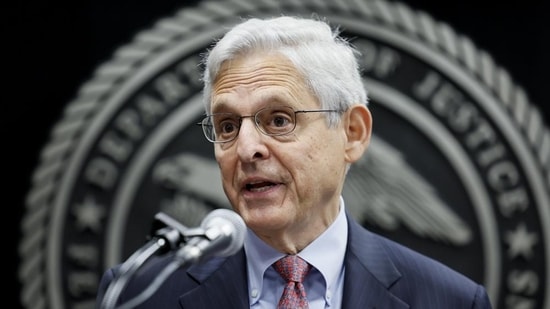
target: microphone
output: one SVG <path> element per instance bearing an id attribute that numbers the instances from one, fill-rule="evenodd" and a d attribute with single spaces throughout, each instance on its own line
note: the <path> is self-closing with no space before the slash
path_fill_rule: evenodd
<path id="1" fill-rule="evenodd" d="M 209 213 L 202 221 L 198 233 L 187 240 L 186 244 L 179 249 L 174 256 L 175 260 L 178 260 L 183 263 L 195 263 L 207 258 L 214 257 L 222 257 L 229 256 L 237 252 L 243 246 L 246 228 L 244 221 L 238 214 L 233 211 L 227 209 L 219 208 Z"/>
<path id="2" fill-rule="evenodd" d="M 165 214 L 159 212 L 155 217 L 156 221 L 153 229 L 156 231 L 147 248 L 143 248 L 126 261 L 121 269 L 125 269 L 110 284 L 104 296 L 101 308 L 106 309 L 113 309 L 120 294 L 130 279 L 147 260 L 154 254 L 176 251 L 171 262 L 162 270 L 148 287 L 135 297 L 115 308 L 120 309 L 130 309 L 140 304 L 153 295 L 167 278 L 175 271 L 182 266 L 186 267 L 207 258 L 216 257 L 223 257 L 233 255 L 243 247 L 246 228 L 244 221 L 238 214 L 228 209 L 219 208 L 209 213 L 203 220 L 199 228 L 188 228 Z"/>
<path id="3" fill-rule="evenodd" d="M 152 225 L 150 236 L 147 237 L 159 247 L 158 253 L 161 254 L 177 249 L 182 243 L 186 241 L 186 236 L 191 230 L 177 220 L 162 212 L 160 212 L 155 215 L 155 219 Z"/>

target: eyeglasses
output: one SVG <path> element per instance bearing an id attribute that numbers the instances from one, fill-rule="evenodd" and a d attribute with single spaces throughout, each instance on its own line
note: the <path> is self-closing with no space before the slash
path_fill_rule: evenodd
<path id="1" fill-rule="evenodd" d="M 302 110 L 294 111 L 291 107 L 283 106 L 271 107 L 261 109 L 254 114 L 242 116 L 232 113 L 217 113 L 208 115 L 200 122 L 196 125 L 201 125 L 205 136 L 208 141 L 215 143 L 223 143 L 232 141 L 237 137 L 242 123 L 243 118 L 253 118 L 256 128 L 262 133 L 268 136 L 280 136 L 292 133 L 296 127 L 296 114 L 301 113 L 332 112 L 341 112 L 337 110 L 322 109 L 316 110 Z"/>

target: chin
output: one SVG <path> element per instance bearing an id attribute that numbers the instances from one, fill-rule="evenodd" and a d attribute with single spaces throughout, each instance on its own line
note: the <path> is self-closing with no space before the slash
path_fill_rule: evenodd
<path id="1" fill-rule="evenodd" d="M 243 216 L 243 220 L 245 221 L 246 225 L 253 229 L 276 229 L 287 224 L 289 220 L 289 211 L 282 212 L 264 211 L 260 210 L 258 211 L 247 212 L 247 215 Z"/>

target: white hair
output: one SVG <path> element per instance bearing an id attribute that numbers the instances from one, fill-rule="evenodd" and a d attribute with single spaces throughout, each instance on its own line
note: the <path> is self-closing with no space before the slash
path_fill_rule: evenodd
<path id="1" fill-rule="evenodd" d="M 333 109 L 344 111 L 351 105 L 358 103 L 368 104 L 367 91 L 363 85 L 357 58 L 360 53 L 345 39 L 340 34 L 339 29 L 332 29 L 328 23 L 318 18 L 310 19 L 287 16 L 282 16 L 266 19 L 251 18 L 235 26 L 222 37 L 204 57 L 205 70 L 203 75 L 204 89 L 203 88 L 205 109 L 208 113 L 211 107 L 212 85 L 218 74 L 221 66 L 224 62 L 256 51 L 268 51 L 278 53 L 289 59 L 303 76 L 309 89 L 318 99 L 322 109 Z M 330 125 L 336 124 L 340 118 L 336 113 L 327 113 Z"/>

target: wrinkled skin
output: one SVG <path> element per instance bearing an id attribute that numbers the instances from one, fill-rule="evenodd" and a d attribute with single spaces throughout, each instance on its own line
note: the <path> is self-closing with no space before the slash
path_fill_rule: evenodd
<path id="1" fill-rule="evenodd" d="M 247 225 L 263 240 L 280 251 L 289 254 L 295 254 L 308 245 L 334 221 L 339 211 L 339 200 L 342 190 L 347 166 L 360 158 L 368 146 L 371 132 L 371 115 L 365 104 L 355 104 L 343 114 L 341 123 L 335 128 L 329 128 L 325 120 L 326 114 L 322 113 L 296 114 L 296 131 L 284 136 L 267 136 L 258 131 L 251 118 L 244 118 L 237 138 L 229 143 L 215 144 L 215 156 L 221 170 L 223 188 L 234 210 L 241 215 Z M 320 109 L 319 102 L 306 87 L 303 78 L 288 60 L 280 55 L 255 53 L 240 57 L 224 64 L 213 85 L 211 113 L 230 112 L 242 115 L 251 115 L 263 107 L 286 105 L 298 110 Z"/>

